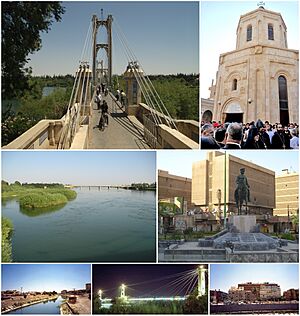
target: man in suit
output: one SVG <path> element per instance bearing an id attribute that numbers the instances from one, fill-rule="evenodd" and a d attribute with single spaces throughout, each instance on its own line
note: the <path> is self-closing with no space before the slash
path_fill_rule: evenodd
<path id="1" fill-rule="evenodd" d="M 241 149 L 241 143 L 243 135 L 243 133 L 242 124 L 238 123 L 231 123 L 227 128 L 225 137 L 226 141 L 226 143 L 223 149 Z"/>

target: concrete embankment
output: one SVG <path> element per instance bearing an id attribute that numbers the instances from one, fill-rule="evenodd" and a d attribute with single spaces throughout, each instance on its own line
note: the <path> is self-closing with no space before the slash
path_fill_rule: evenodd
<path id="1" fill-rule="evenodd" d="M 1 313 L 4 314 L 8 313 L 15 310 L 33 305 L 46 302 L 49 301 L 58 299 L 58 295 L 55 296 L 49 296 L 41 298 L 30 298 L 26 299 L 19 297 L 14 297 L 10 299 L 4 300 L 2 300 L 2 308 Z"/>

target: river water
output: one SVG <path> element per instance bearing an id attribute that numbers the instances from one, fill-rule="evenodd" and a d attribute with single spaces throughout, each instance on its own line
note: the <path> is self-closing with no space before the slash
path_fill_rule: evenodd
<path id="1" fill-rule="evenodd" d="M 63 300 L 60 296 L 55 300 L 49 301 L 41 303 L 36 304 L 22 308 L 13 311 L 6 314 L 60 314 L 60 305 L 62 304 Z"/>
<path id="2" fill-rule="evenodd" d="M 123 262 L 138 262 L 155 261 L 156 255 L 155 226 L 156 218 L 156 201 L 154 192 L 144 191 L 135 191 L 119 189 L 84 189 L 77 189 L 77 198 L 69 202 L 62 208 L 39 211 L 31 211 L 21 210 L 17 200 L 2 201 L 2 215 L 11 219 L 14 226 L 14 231 L 12 240 L 13 256 L 13 262 L 106 262 L 110 261 Z"/>

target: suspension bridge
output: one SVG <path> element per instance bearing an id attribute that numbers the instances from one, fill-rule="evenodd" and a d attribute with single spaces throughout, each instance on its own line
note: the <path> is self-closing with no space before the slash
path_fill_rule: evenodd
<path id="1" fill-rule="evenodd" d="M 193 293 L 197 292 L 197 298 L 201 297 L 207 294 L 206 289 L 206 276 L 207 268 L 202 265 L 194 269 L 171 275 L 167 275 L 164 277 L 127 285 L 123 284 L 118 288 L 106 289 L 107 290 L 99 289 L 98 292 L 98 296 L 101 308 L 110 308 L 116 299 L 122 304 L 135 304 L 148 302 L 179 301 L 184 301 Z M 136 293 L 135 287 L 143 285 L 146 286 L 151 283 L 155 283 L 160 282 L 161 286 L 142 295 L 134 297 L 127 295 L 126 291 Z M 105 293 L 112 290 L 119 290 L 119 296 L 116 298 L 105 297 Z M 154 294 L 158 293 L 162 293 L 167 291 L 168 295 L 164 296 Z"/>
<path id="2" fill-rule="evenodd" d="M 93 16 L 88 30 L 78 68 L 76 72 L 72 91 L 65 115 L 60 119 L 53 120 L 47 119 L 41 121 L 5 147 L 5 149 L 112 149 L 131 149 L 166 148 L 195 149 L 199 148 L 199 123 L 192 120 L 177 120 L 172 118 L 154 86 L 144 70 L 141 63 L 130 47 L 126 37 L 118 23 L 116 17 L 109 15 L 105 20 L 101 9 L 101 17 Z M 113 77 L 113 39 L 117 39 L 126 58 L 127 63 L 124 67 L 125 71 L 123 75 L 125 86 L 122 91 L 117 76 Z M 108 110 L 108 124 L 104 129 L 99 123 L 102 113 L 98 108 L 95 98 L 96 94 L 100 94 L 103 101 L 107 102 Z M 107 36 L 97 36 L 103 28 Z"/>

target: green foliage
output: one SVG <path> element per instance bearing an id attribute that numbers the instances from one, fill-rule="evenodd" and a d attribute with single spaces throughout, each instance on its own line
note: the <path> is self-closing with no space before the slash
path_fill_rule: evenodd
<path id="1" fill-rule="evenodd" d="M 156 189 L 156 183 L 148 184 L 150 183 L 133 183 L 129 188 L 129 189 L 138 190 L 146 190 L 155 191 Z"/>
<path id="2" fill-rule="evenodd" d="M 207 314 L 208 308 L 208 298 L 207 296 L 203 296 L 198 298 L 197 297 L 195 293 L 191 294 L 193 295 L 189 295 L 189 296 L 186 300 L 184 305 L 183 312 L 185 314 Z"/>
<path id="3" fill-rule="evenodd" d="M 296 239 L 295 235 L 290 232 L 286 233 L 280 233 L 282 234 L 274 233 L 270 234 L 274 236 L 275 236 L 282 239 L 291 240 L 296 240 Z"/>
<path id="4" fill-rule="evenodd" d="M 168 217 L 169 216 L 173 216 L 177 214 L 181 214 L 182 213 L 180 208 L 174 203 L 166 202 L 159 202 L 159 215 L 162 216 Z"/>
<path id="5" fill-rule="evenodd" d="M 163 80 L 154 80 L 153 84 L 164 103 L 166 107 L 172 118 L 177 119 L 190 119 L 199 120 L 199 90 L 198 86 L 192 86 L 188 84 L 184 79 L 179 79 L 175 79 Z"/>
<path id="6" fill-rule="evenodd" d="M 179 74 L 175 75 L 150 75 L 149 78 L 154 86 L 172 118 L 177 119 L 191 119 L 199 121 L 199 76 L 194 74 Z M 123 77 L 119 76 L 113 76 L 113 90 L 115 94 L 117 88 L 125 90 L 125 81 Z M 142 102 L 147 103 L 144 98 Z"/>
<path id="7" fill-rule="evenodd" d="M 2 241 L 1 245 L 2 257 L 2 262 L 11 262 L 12 260 L 12 252 L 11 237 L 13 230 L 13 225 L 11 221 L 8 218 L 2 217 Z"/>
<path id="8" fill-rule="evenodd" d="M 64 76 L 54 76 L 34 77 L 29 80 L 31 89 L 23 93 L 23 95 L 16 100 L 18 105 L 13 112 L 12 105 L 7 105 L 2 114 L 2 145 L 6 145 L 18 137 L 41 120 L 44 119 L 60 119 L 66 112 L 69 101 L 74 80 L 74 77 L 70 75 Z M 42 96 L 42 89 L 46 86 L 57 87 L 49 96 Z"/>
<path id="9" fill-rule="evenodd" d="M 67 203 L 67 201 L 75 199 L 77 196 L 77 192 L 70 189 L 64 188 L 63 184 L 53 183 L 48 184 L 42 183 L 34 183 L 36 184 L 25 183 L 21 185 L 17 180 L 14 184 L 7 184 L 2 186 L 2 199 L 15 198 L 15 197 L 19 198 L 20 204 L 21 207 L 27 210 L 37 208 L 49 208 L 53 207 Z"/>
<path id="10" fill-rule="evenodd" d="M 50 193 L 58 193 L 64 195 L 68 200 L 72 200 L 76 198 L 77 196 L 77 195 L 76 191 L 75 191 L 68 189 L 51 189 Z"/>
<path id="11" fill-rule="evenodd" d="M 29 78 L 31 74 L 31 69 L 25 67 L 28 60 L 28 55 L 33 53 L 41 48 L 41 41 L 40 32 L 48 32 L 54 20 L 60 21 L 63 13 L 64 9 L 59 2 L 42 2 L 18 1 L 10 2 L 6 1 L 1 4 L 2 18 L 2 95 L 2 99 L 10 99 L 22 95 L 24 91 L 30 88 Z"/>
<path id="12" fill-rule="evenodd" d="M 166 301 L 140 302 L 137 304 L 126 304 L 122 303 L 117 299 L 113 301 L 111 309 L 101 308 L 98 313 L 101 314 L 183 314 L 184 302 L 180 301 L 172 301 L 174 302 Z"/>
<path id="13" fill-rule="evenodd" d="M 35 193 L 31 193 L 21 197 L 20 200 L 20 206 L 23 208 L 30 209 L 41 208 L 45 208 L 58 205 L 66 204 L 68 200 L 65 195 L 58 193 L 47 193 L 40 190 L 39 192 Z"/>

